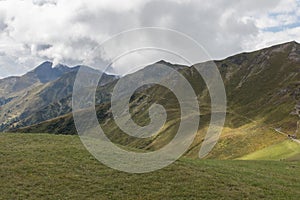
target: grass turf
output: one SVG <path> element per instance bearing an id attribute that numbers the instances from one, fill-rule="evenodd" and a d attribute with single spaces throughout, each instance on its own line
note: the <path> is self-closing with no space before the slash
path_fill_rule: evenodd
<path id="1" fill-rule="evenodd" d="M 260 198 L 271 199 L 298 199 L 300 195 L 300 162 L 259 161 L 215 160 L 198 160 L 183 158 L 170 166 L 161 170 L 146 174 L 129 174 L 113 170 L 101 164 L 90 155 L 85 149 L 77 136 L 71 136 L 39 134 L 0 134 L 0 199 L 256 199 Z"/>
<path id="2" fill-rule="evenodd" d="M 287 160 L 295 158 L 298 156 L 300 156 L 300 146 L 299 144 L 288 139 L 284 141 L 274 145 L 268 147 L 250 154 L 242 157 L 241 159 L 244 160 L 278 160 L 287 159 Z"/>

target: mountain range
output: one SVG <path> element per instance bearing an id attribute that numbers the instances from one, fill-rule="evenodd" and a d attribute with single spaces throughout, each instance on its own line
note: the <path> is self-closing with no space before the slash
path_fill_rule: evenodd
<path id="1" fill-rule="evenodd" d="M 300 105 L 300 44 L 293 41 L 252 52 L 243 53 L 229 57 L 223 60 L 212 61 L 217 65 L 224 82 L 228 100 L 227 119 L 220 140 L 214 149 L 207 158 L 232 159 L 238 159 L 277 145 L 285 145 L 287 137 L 275 131 L 279 129 L 285 134 L 294 134 L 297 129 L 297 123 L 300 119 L 296 112 L 295 108 Z M 47 61 L 43 63 L 31 71 L 22 76 L 5 78 L 0 81 L 0 131 L 11 132 L 40 133 L 67 134 L 76 134 L 72 113 L 72 96 L 73 86 L 77 72 L 81 67 L 92 74 L 100 72 L 87 66 L 78 66 L 70 67 L 60 64 L 54 67 L 52 63 Z M 152 151 L 159 149 L 169 142 L 174 136 L 179 126 L 180 120 L 180 112 L 178 101 L 172 92 L 160 85 L 151 85 L 140 89 L 132 96 L 130 104 L 130 111 L 135 122 L 142 126 L 149 123 L 149 108 L 154 102 L 163 105 L 168 113 L 167 121 L 159 133 L 148 139 L 139 139 L 131 137 L 120 130 L 114 121 L 110 107 L 110 100 L 113 89 L 120 77 L 113 75 L 104 74 L 98 86 L 96 94 L 96 109 L 100 124 L 109 138 L 115 143 L 135 148 Z M 147 77 L 147 69 L 154 67 L 158 64 L 172 67 L 182 74 L 189 82 L 197 95 L 201 112 L 201 121 L 196 138 L 185 156 L 196 157 L 206 132 L 210 119 L 210 96 L 206 85 L 202 78 L 197 72 L 197 68 L 209 66 L 209 62 L 188 66 L 172 64 L 165 61 L 159 61 L 135 73 Z M 293 153 L 289 152 L 279 158 L 290 159 L 300 159 L 300 153 Z M 166 76 L 164 80 L 168 81 L 170 77 Z"/>

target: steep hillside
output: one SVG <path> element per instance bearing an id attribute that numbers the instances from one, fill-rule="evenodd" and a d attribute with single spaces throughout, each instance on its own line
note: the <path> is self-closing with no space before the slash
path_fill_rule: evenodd
<path id="1" fill-rule="evenodd" d="M 217 145 L 208 157 L 210 158 L 229 159 L 236 159 L 275 144 L 286 141 L 287 137 L 276 132 L 274 128 L 280 128 L 284 133 L 291 134 L 295 133 L 298 117 L 295 113 L 295 107 L 299 102 L 300 86 L 299 82 L 300 78 L 300 45 L 295 42 L 290 42 L 254 52 L 239 54 L 220 61 L 215 61 L 220 71 L 223 78 L 227 94 L 228 101 L 227 120 L 221 137 Z M 132 98 L 130 109 L 133 119 L 141 126 L 146 125 L 149 121 L 148 108 L 154 103 L 162 104 L 166 108 L 168 116 L 165 126 L 155 137 L 144 139 L 138 139 L 128 136 L 119 129 L 113 120 L 109 104 L 104 104 L 97 107 L 97 112 L 100 122 L 108 137 L 114 142 L 136 148 L 151 150 L 155 150 L 160 148 L 169 142 L 174 136 L 178 128 L 180 120 L 180 114 L 178 108 L 178 102 L 175 96 L 166 88 L 156 85 L 152 85 L 137 91 Z M 205 67 L 208 63 L 201 63 L 191 67 L 174 65 L 174 68 L 184 75 L 193 87 L 198 97 L 201 110 L 201 121 L 197 136 L 191 148 L 186 155 L 192 157 L 197 157 L 204 136 L 210 120 L 210 98 L 205 84 L 197 72 L 195 68 L 200 67 Z M 51 120 L 17 130 L 23 132 L 46 132 L 60 134 L 76 134 L 71 113 Z M 156 66 L 154 64 L 136 73 L 147 75 L 147 68 Z M 170 65 L 170 63 L 160 61 L 160 64 Z M 110 86 L 110 90 L 114 87 L 115 81 Z M 167 74 L 165 82 L 169 80 Z"/>

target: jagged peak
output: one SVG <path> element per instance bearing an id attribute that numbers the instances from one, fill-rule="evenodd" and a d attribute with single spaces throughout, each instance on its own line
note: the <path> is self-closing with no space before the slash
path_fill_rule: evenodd
<path id="1" fill-rule="evenodd" d="M 169 65 L 173 65 L 173 64 L 164 60 L 161 60 L 155 63 L 156 64 L 160 64 Z"/>
<path id="2" fill-rule="evenodd" d="M 63 74 L 72 71 L 72 69 L 65 65 L 59 64 L 55 66 L 53 66 L 53 63 L 49 61 L 45 61 L 39 65 L 34 69 L 26 74 L 27 75 L 32 76 L 32 74 L 40 80 L 40 82 L 45 83 L 56 79 L 60 77 Z"/>
<path id="3" fill-rule="evenodd" d="M 295 40 L 288 42 L 289 43 L 295 45 L 300 45 L 300 43 L 299 43 Z"/>
<path id="4" fill-rule="evenodd" d="M 70 68 L 68 66 L 60 63 L 59 63 L 54 66 L 52 65 L 53 68 Z"/>
<path id="5" fill-rule="evenodd" d="M 70 68 L 70 67 L 64 64 L 60 63 L 54 65 L 54 63 L 50 61 L 45 61 L 43 62 L 36 67 L 35 69 L 40 68 L 50 68 L 50 67 L 54 69 L 63 69 Z"/>
<path id="6" fill-rule="evenodd" d="M 46 62 L 43 62 L 37 66 L 34 70 L 44 68 L 50 68 L 51 67 L 52 68 L 53 63 L 49 61 L 44 61 Z"/>

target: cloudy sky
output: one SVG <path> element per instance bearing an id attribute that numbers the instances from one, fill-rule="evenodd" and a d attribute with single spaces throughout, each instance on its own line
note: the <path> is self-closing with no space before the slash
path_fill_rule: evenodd
<path id="1" fill-rule="evenodd" d="M 216 0 L 212 1 L 202 0 L 67 0 L 0 0 L 0 77 L 23 74 L 45 60 L 49 60 L 55 63 L 64 63 L 70 65 L 80 64 L 93 65 L 102 65 L 110 62 L 110 58 L 101 54 L 91 54 L 91 51 L 111 37 L 123 31 L 144 27 L 161 27 L 175 30 L 183 33 L 193 38 L 204 47 L 212 58 L 219 59 L 244 51 L 249 51 L 284 42 L 295 40 L 300 42 L 300 0 Z M 115 71 L 122 74 L 132 71 L 133 66 L 148 62 L 156 62 L 159 56 L 143 54 L 143 62 L 139 62 L 142 54 L 130 55 L 124 62 L 120 62 Z M 112 48 L 119 49 L 125 44 L 116 43 Z M 134 43 L 136 38 L 129 38 L 128 43 Z M 169 59 L 162 54 L 161 54 L 162 59 Z M 124 68 L 122 71 L 120 66 Z"/>

